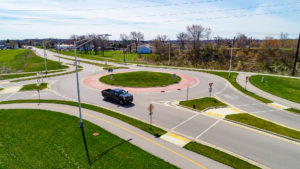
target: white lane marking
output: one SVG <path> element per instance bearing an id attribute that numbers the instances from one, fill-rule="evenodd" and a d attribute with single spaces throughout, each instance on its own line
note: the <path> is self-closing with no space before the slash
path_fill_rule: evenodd
<path id="1" fill-rule="evenodd" d="M 5 101 L 9 98 L 15 94 L 17 93 L 11 93 L 11 94 L 1 101 Z"/>
<path id="2" fill-rule="evenodd" d="M 198 139 L 209 130 L 221 121 L 223 120 L 221 119 L 218 120 L 205 130 L 196 137 L 195 139 Z"/>
<path id="3" fill-rule="evenodd" d="M 200 114 L 194 114 L 194 115 L 188 118 L 174 127 L 170 129 L 173 130 L 178 127 L 182 125 L 195 117 L 199 115 Z"/>
<path id="4" fill-rule="evenodd" d="M 268 112 L 279 111 L 281 110 L 264 110 L 266 111 L 262 111 L 250 112 L 254 114 L 255 114 Z"/>
<path id="5" fill-rule="evenodd" d="M 246 106 L 250 106 L 261 105 L 256 103 L 254 104 L 247 104 L 235 105 L 236 106 L 241 107 Z"/>

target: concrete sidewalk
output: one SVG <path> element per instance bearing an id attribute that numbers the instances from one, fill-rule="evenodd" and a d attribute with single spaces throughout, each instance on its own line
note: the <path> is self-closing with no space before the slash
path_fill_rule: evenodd
<path id="1" fill-rule="evenodd" d="M 132 139 L 130 142 L 135 145 L 156 156 L 177 166 L 181 168 L 185 168 L 189 169 L 194 168 L 219 168 L 217 169 L 226 168 L 231 168 L 227 166 L 200 155 L 184 149 L 174 144 L 168 142 L 162 139 L 154 137 L 154 136 L 143 131 L 124 122 L 109 116 L 93 111 L 86 109 L 82 109 L 83 115 L 82 113 L 83 119 L 87 120 L 124 139 Z M 47 104 L 43 103 L 39 105 L 35 103 L 29 103 L 27 104 L 16 104 L 0 105 L 0 109 L 42 109 L 60 112 L 74 116 L 78 117 L 78 108 L 72 106 L 53 104 Z M 79 119 L 78 124 L 79 126 Z"/>
<path id="2" fill-rule="evenodd" d="M 300 104 L 298 103 L 293 102 L 282 98 L 271 94 L 264 91 L 256 87 L 249 82 L 247 84 L 247 90 L 252 92 L 262 97 L 263 97 L 272 101 L 286 106 L 289 107 L 295 108 L 300 110 Z M 239 73 L 237 78 L 237 82 L 243 87 L 245 87 L 246 84 L 245 80 L 247 75 L 248 76 L 255 75 L 257 74 L 249 73 Z"/>

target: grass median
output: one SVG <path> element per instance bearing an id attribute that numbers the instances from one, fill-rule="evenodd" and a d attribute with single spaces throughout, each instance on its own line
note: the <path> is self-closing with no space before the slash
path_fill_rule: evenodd
<path id="1" fill-rule="evenodd" d="M 104 76 L 99 79 L 100 82 L 111 85 L 127 87 L 152 87 L 167 86 L 176 83 L 177 83 L 182 80 L 179 76 L 173 77 L 172 74 L 166 73 L 157 72 L 141 71 L 135 71 L 137 72 L 118 73 Z M 113 77 L 111 80 L 111 76 Z"/>
<path id="2" fill-rule="evenodd" d="M 254 116 L 246 113 L 242 113 L 240 114 L 236 114 L 228 115 L 224 118 L 231 120 L 241 123 L 245 124 L 262 129 L 268 131 L 281 135 L 293 138 L 299 140 L 300 140 L 300 132 L 271 122 Z"/>
<path id="3" fill-rule="evenodd" d="M 166 131 L 155 126 L 152 126 L 152 128 L 150 128 L 150 125 L 146 123 L 141 121 L 127 116 L 110 110 L 100 107 L 89 104 L 83 103 L 81 104 L 82 108 L 83 108 L 91 110 L 116 118 L 129 124 L 138 128 L 155 136 L 158 137 L 166 133 Z M 63 104 L 77 107 L 78 106 L 78 102 L 69 101 L 59 100 L 40 100 L 40 103 L 46 103 Z M 39 100 L 37 99 L 33 99 L 35 100 L 16 100 L 6 101 L 0 102 L 0 104 L 4 104 L 21 103 L 39 103 Z"/>
<path id="4" fill-rule="evenodd" d="M 207 108 L 226 106 L 227 106 L 227 105 L 221 102 L 215 98 L 211 97 L 204 97 L 206 98 L 192 99 L 194 100 L 180 101 L 179 104 L 183 106 L 184 106 L 201 111 Z"/>
<path id="5" fill-rule="evenodd" d="M 20 90 L 21 91 L 26 91 L 37 90 L 37 84 L 26 84 L 28 85 L 24 85 Z M 48 84 L 46 83 L 41 83 L 39 86 L 39 90 L 41 90 L 46 89 Z"/>
<path id="6" fill-rule="evenodd" d="M 208 146 L 195 142 L 191 142 L 184 146 L 184 148 L 202 155 L 207 157 L 224 164 L 229 166 L 233 168 L 240 169 L 246 169 L 244 168 L 251 169 L 258 169 L 260 168 L 243 160 L 231 155 L 224 152 Z"/>
<path id="7" fill-rule="evenodd" d="M 261 101 L 265 103 L 271 103 L 273 102 L 269 100 L 259 96 L 245 89 L 237 83 L 236 79 L 238 75 L 238 73 L 232 72 L 231 73 L 231 78 L 228 78 L 229 73 L 227 72 L 208 71 L 200 71 L 203 72 L 212 74 L 222 77 L 231 83 L 236 89 L 249 96 L 256 99 Z"/>
<path id="8" fill-rule="evenodd" d="M 300 115 L 300 110 L 292 108 L 287 108 L 289 109 L 284 109 L 286 110 Z"/>
<path id="9" fill-rule="evenodd" d="M 249 81 L 255 86 L 260 89 L 264 91 L 272 94 L 285 99 L 298 103 L 300 103 L 300 79 L 291 78 L 274 76 L 258 75 L 253 75 L 255 76 L 250 76 Z M 260 81 L 264 76 L 264 82 Z"/>
<path id="10" fill-rule="evenodd" d="M 92 165 L 89 165 L 87 159 L 82 138 L 82 134 L 79 127 L 79 119 L 75 117 L 58 112 L 44 110 L 30 109 L 2 109 L 0 112 L 0 122 L 1 126 L 0 131 L 0 168 L 89 168 L 122 168 L 126 169 L 137 168 L 147 168 L 151 169 L 170 168 L 177 168 L 177 167 L 153 155 L 130 143 L 130 140 L 124 140 L 97 126 L 96 125 L 84 120 L 85 132 L 86 140 Z M 93 133 L 100 133 L 94 137 Z"/>

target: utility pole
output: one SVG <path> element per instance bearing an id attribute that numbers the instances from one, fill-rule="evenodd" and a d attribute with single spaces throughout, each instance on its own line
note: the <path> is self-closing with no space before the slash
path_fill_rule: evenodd
<path id="1" fill-rule="evenodd" d="M 170 67 L 170 51 L 171 45 L 171 41 L 169 41 L 169 52 L 168 50 L 169 54 L 168 52 L 169 56 L 168 64 Z"/>
<path id="2" fill-rule="evenodd" d="M 233 45 L 234 37 L 232 40 L 231 46 L 230 59 L 229 73 L 228 77 L 230 80 L 231 75 L 231 71 L 232 59 L 233 49 Z"/>
<path id="3" fill-rule="evenodd" d="M 47 58 L 46 49 L 45 42 L 43 43 L 44 47 L 44 52 L 45 66 L 45 72 L 46 70 L 45 74 L 47 75 Z"/>
<path id="4" fill-rule="evenodd" d="M 300 43 L 300 32 L 299 35 L 297 47 L 295 59 L 293 70 L 293 71 L 292 75 L 295 76 L 296 67 L 298 59 L 299 49 L 300 45 L 299 47 Z"/>

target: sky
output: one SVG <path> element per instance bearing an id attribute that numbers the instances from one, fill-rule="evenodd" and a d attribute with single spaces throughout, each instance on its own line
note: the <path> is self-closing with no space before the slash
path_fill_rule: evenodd
<path id="1" fill-rule="evenodd" d="M 175 40 L 178 33 L 182 32 L 186 32 L 186 27 L 193 24 L 202 26 L 206 28 L 211 28 L 212 32 L 212 38 L 218 36 L 226 38 L 234 38 L 239 32 L 254 38 L 263 39 L 267 36 L 272 36 L 275 38 L 279 38 L 281 32 L 288 33 L 288 38 L 297 38 L 300 31 L 300 0 L 283 0 L 279 1 L 271 0 L 109 0 L 41 0 L 37 1 L 31 0 L 0 0 L 0 39 L 61 38 L 68 38 L 74 34 L 78 35 L 97 34 L 111 34 L 110 40 L 119 40 L 120 33 L 129 33 L 133 31 L 138 31 L 143 32 L 146 40 L 154 39 L 158 35 L 166 35 L 171 39 Z"/>

